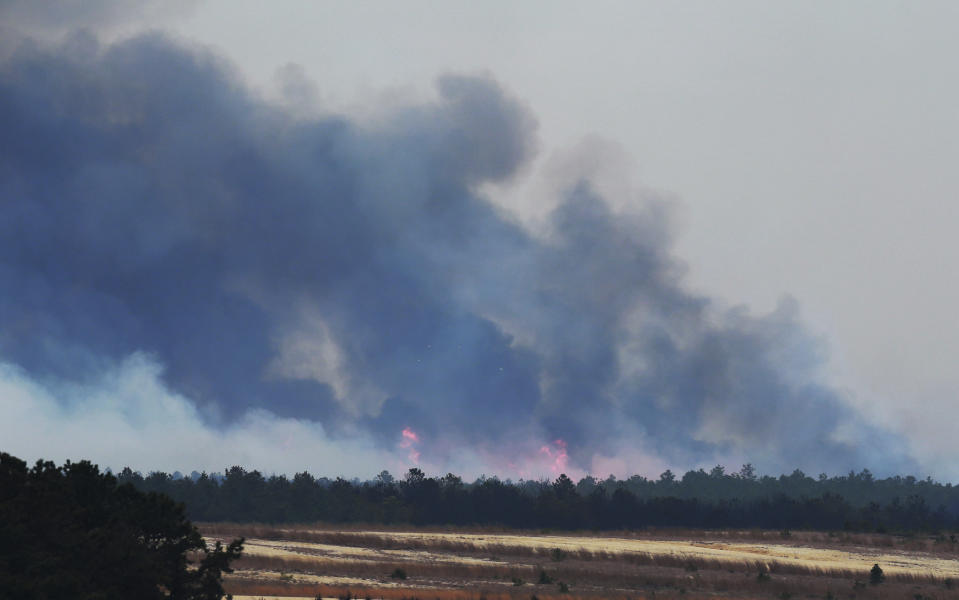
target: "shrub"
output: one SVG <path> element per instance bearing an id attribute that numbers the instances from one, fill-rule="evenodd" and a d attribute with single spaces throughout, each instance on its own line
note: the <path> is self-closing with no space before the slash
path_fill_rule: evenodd
<path id="1" fill-rule="evenodd" d="M 407 574 L 405 570 L 399 567 L 397 567 L 391 574 L 391 578 L 403 580 L 407 580 Z"/>
<path id="2" fill-rule="evenodd" d="M 874 564 L 874 565 L 870 571 L 870 576 L 869 580 L 871 584 L 876 585 L 881 584 L 884 580 L 884 575 L 883 571 L 878 564 Z"/>

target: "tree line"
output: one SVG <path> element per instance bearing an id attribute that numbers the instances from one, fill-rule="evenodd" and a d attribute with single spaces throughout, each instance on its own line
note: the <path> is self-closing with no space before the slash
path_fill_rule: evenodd
<path id="1" fill-rule="evenodd" d="M 709 471 L 695 470 L 678 477 L 668 470 L 655 480 L 637 476 L 622 480 L 585 477 L 577 482 L 562 474 L 554 480 L 513 481 L 484 476 L 469 484 L 454 474 L 431 478 L 415 467 L 398 480 L 386 471 L 369 481 L 317 478 L 305 471 L 290 478 L 282 475 L 268 476 L 236 466 L 214 475 L 193 473 L 189 478 L 156 471 L 145 476 L 126 468 L 117 477 L 143 490 L 163 493 L 185 504 L 192 520 L 210 521 L 263 522 L 406 523 L 420 525 L 496 525 L 519 528 L 612 529 L 659 527 L 804 529 L 892 532 L 959 532 L 959 487 L 911 477 L 874 478 L 868 470 L 843 476 L 811 478 L 800 471 L 778 477 L 758 476 L 749 464 L 732 475 L 719 466 Z"/>

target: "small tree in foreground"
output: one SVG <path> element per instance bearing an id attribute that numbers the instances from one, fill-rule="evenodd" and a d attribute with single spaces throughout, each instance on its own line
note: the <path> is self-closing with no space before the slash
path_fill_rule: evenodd
<path id="1" fill-rule="evenodd" d="M 883 571 L 878 564 L 874 564 L 874 565 L 870 571 L 870 583 L 874 585 L 878 585 L 884 581 L 884 575 Z"/>

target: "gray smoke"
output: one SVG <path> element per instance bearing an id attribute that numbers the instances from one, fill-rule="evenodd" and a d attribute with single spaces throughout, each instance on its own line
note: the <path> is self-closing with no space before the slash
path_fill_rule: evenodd
<path id="1" fill-rule="evenodd" d="M 155 26 L 161 21 L 185 15 L 194 9 L 200 0 L 0 0 L 0 20 L 9 25 L 13 24 L 17 30 L 27 30 L 31 32 L 67 31 L 80 27 L 84 27 L 103 30 L 120 25 L 148 22 Z"/>
<path id="2" fill-rule="evenodd" d="M 912 467 L 899 439 L 870 425 L 821 379 L 818 343 L 803 330 L 794 301 L 785 301 L 771 314 L 755 317 L 743 309 L 723 310 L 684 287 L 682 265 L 671 253 L 670 208 L 663 201 L 616 213 L 588 179 L 568 188 L 551 217 L 549 235 L 532 235 L 479 191 L 482 184 L 507 181 L 530 160 L 536 142 L 532 114 L 488 77 L 440 77 L 435 103 L 395 107 L 388 118 L 373 124 L 335 115 L 305 120 L 256 99 L 222 60 L 153 34 L 105 47 L 83 34 L 56 48 L 25 43 L 0 68 L 0 357 L 39 379 L 82 382 L 130 355 L 146 351 L 164 366 L 165 385 L 195 402 L 211 427 L 226 427 L 256 409 L 322 423 L 328 432 L 364 430 L 390 448 L 406 426 L 420 434 L 418 449 L 436 465 L 465 447 L 488 458 L 492 471 L 554 439 L 566 441 L 572 466 L 588 467 L 593 456 L 644 453 L 689 466 L 719 457 L 740 457 L 769 470 L 803 468 L 812 471 L 869 467 L 881 473 Z"/>

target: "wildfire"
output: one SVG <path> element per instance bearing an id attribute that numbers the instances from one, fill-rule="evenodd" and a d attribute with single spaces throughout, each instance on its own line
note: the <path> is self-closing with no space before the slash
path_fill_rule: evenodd
<path id="1" fill-rule="evenodd" d="M 408 458 L 414 463 L 419 464 L 420 452 L 415 448 L 420 442 L 420 436 L 409 427 L 405 427 L 401 433 L 402 438 L 399 444 L 400 448 L 408 450 Z"/>
<path id="2" fill-rule="evenodd" d="M 563 472 L 567 469 L 568 462 L 567 445 L 565 441 L 561 439 L 554 440 L 552 449 L 549 445 L 543 445 L 540 449 L 539 453 L 544 456 L 549 460 L 549 468 L 555 474 L 559 474 Z"/>

